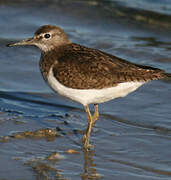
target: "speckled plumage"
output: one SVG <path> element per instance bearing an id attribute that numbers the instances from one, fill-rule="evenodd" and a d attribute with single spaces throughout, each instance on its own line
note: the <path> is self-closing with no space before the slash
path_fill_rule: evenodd
<path id="1" fill-rule="evenodd" d="M 144 82 L 152 80 L 164 78 L 166 76 L 163 70 L 147 66 L 138 65 L 124 60 L 115 56 L 111 55 L 95 49 L 87 48 L 87 47 L 72 43 L 73 44 L 68 44 L 64 46 L 59 47 L 49 52 L 43 53 L 41 59 L 40 64 L 41 70 L 45 79 L 52 65 L 53 67 L 53 72 L 58 81 L 64 85 L 71 88 L 78 89 L 99 89 L 116 86 L 119 83 L 127 82 L 132 81 L 139 81 Z"/>

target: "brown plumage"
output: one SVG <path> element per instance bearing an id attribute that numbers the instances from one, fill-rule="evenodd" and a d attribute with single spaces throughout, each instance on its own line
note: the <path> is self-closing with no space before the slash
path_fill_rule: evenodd
<path id="1" fill-rule="evenodd" d="M 68 87 L 76 89 L 99 89 L 116 86 L 119 83 L 127 82 L 132 81 L 143 81 L 143 82 L 165 78 L 167 77 L 167 74 L 162 70 L 148 66 L 138 65 L 127 61 L 112 55 L 105 53 L 101 51 L 76 44 L 73 43 L 62 46 L 42 55 L 41 65 L 41 69 L 46 79 L 46 74 L 49 70 L 53 64 L 53 71 L 54 75 L 58 80 L 59 82 Z M 51 57 L 51 61 L 49 61 L 49 57 Z"/>

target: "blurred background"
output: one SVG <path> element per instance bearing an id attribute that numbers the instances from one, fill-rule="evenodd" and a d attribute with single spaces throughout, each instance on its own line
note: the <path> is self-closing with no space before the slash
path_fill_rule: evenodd
<path id="1" fill-rule="evenodd" d="M 169 180 L 171 176 L 171 162 L 170 158 L 171 140 L 171 81 L 154 81 L 147 84 L 135 92 L 122 99 L 117 99 L 100 105 L 100 118 L 93 131 L 91 141 L 95 149 L 87 153 L 83 152 L 81 145 L 82 135 L 87 126 L 87 118 L 82 106 L 61 97 L 53 93 L 43 80 L 39 71 L 39 59 L 41 54 L 40 50 L 34 47 L 23 47 L 7 48 L 6 44 L 33 36 L 36 29 L 45 24 L 51 24 L 59 26 L 67 33 L 72 42 L 99 49 L 136 63 L 153 66 L 171 73 L 171 0 L 62 0 L 0 0 L 0 124 L 0 180 L 25 180 L 36 179 L 47 180 L 86 179 L 147 180 Z M 45 133 L 46 127 L 57 133 L 53 138 Z M 38 131 L 43 130 L 44 135 Z"/>

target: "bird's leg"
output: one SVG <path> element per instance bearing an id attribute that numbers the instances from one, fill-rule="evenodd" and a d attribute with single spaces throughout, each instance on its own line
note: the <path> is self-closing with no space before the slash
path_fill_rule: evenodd
<path id="1" fill-rule="evenodd" d="M 94 122 L 93 124 L 93 117 L 90 112 L 89 107 L 87 104 L 85 107 L 84 107 L 88 117 L 88 125 L 87 130 L 84 136 L 83 137 L 83 145 L 84 149 L 88 150 L 90 147 L 89 139 L 90 137 L 91 130 L 93 126 Z"/>
<path id="2" fill-rule="evenodd" d="M 93 127 L 94 125 L 98 119 L 99 118 L 98 105 L 99 104 L 94 104 L 95 112 L 94 110 L 93 121 Z"/>
<path id="3" fill-rule="evenodd" d="M 99 118 L 98 105 L 98 104 L 93 105 L 95 106 L 95 109 L 93 117 L 90 112 L 89 107 L 88 105 L 85 106 L 85 110 L 88 116 L 88 127 L 86 132 L 84 136 L 83 137 L 83 146 L 85 150 L 86 148 L 86 150 L 90 148 L 90 144 L 89 142 L 91 130 L 94 125 L 98 119 Z"/>

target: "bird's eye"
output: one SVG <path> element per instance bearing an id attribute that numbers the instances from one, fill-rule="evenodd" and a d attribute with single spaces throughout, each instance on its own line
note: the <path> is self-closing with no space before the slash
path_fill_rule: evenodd
<path id="1" fill-rule="evenodd" d="M 49 34 L 45 34 L 44 37 L 45 38 L 47 39 L 50 38 L 51 35 Z"/>

